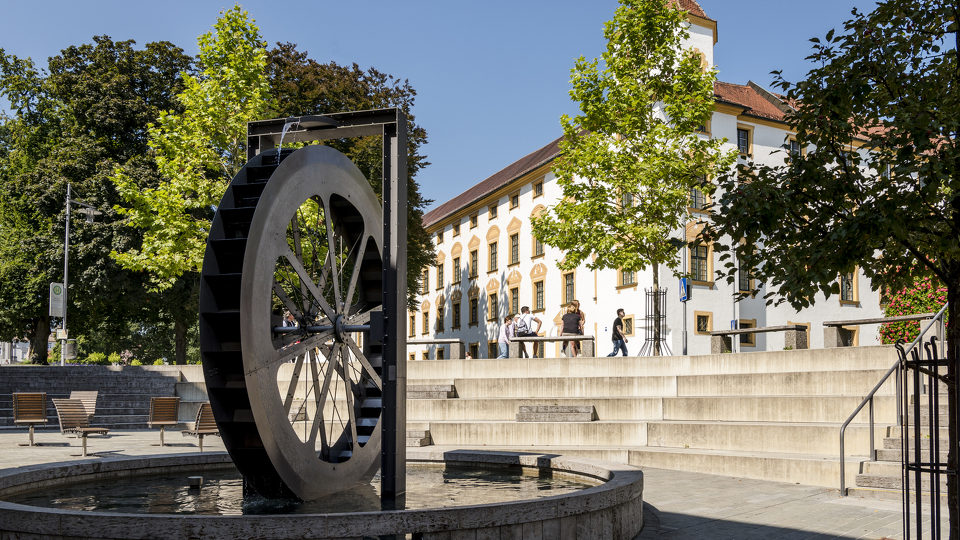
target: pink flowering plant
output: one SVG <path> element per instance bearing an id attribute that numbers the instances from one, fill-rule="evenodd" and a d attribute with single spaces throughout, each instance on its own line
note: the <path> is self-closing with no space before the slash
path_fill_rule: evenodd
<path id="1" fill-rule="evenodd" d="M 910 315 L 930 312 L 936 313 L 947 303 L 947 289 L 938 279 L 929 277 L 922 277 L 915 280 L 914 284 L 894 293 L 888 287 L 884 294 L 889 301 L 885 308 L 885 316 L 895 316 Z M 907 321 L 885 324 L 880 327 L 880 336 L 883 344 L 892 344 L 901 339 L 909 343 L 917 337 L 920 331 L 922 321 Z"/>

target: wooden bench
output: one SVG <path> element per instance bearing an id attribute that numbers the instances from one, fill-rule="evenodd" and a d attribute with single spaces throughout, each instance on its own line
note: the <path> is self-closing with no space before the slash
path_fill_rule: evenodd
<path id="1" fill-rule="evenodd" d="M 198 437 L 199 443 L 199 448 L 202 453 L 203 449 L 203 439 L 205 435 L 211 435 L 220 436 L 219 430 L 213 415 L 210 403 L 203 403 L 198 411 L 194 428 L 189 430 L 184 430 L 181 432 L 183 436 L 194 436 Z"/>
<path id="2" fill-rule="evenodd" d="M 784 325 L 769 327 L 749 328 L 714 331 L 711 332 L 711 354 L 715 354 L 728 353 L 732 351 L 732 336 L 736 335 L 762 333 L 777 332 L 785 332 L 785 348 L 800 349 L 808 349 L 807 336 L 807 327 L 803 325 Z"/>
<path id="3" fill-rule="evenodd" d="M 901 316 L 851 320 L 835 321 L 828 321 L 823 323 L 824 329 L 824 348 L 848 347 L 853 345 L 853 340 L 855 331 L 844 327 L 871 324 L 880 324 L 910 321 L 917 321 L 931 319 L 935 317 L 937 313 L 925 313 L 919 314 Z"/>
<path id="4" fill-rule="evenodd" d="M 449 355 L 447 355 L 445 359 L 464 359 L 465 351 L 465 346 L 463 341 L 458 339 L 451 338 L 447 339 L 407 339 L 407 345 L 449 345 Z"/>
<path id="5" fill-rule="evenodd" d="M 46 393 L 13 393 L 14 425 L 28 425 L 29 433 L 29 443 L 20 443 L 20 446 L 40 446 L 34 443 L 34 427 L 38 424 L 46 424 L 47 418 Z"/>
<path id="6" fill-rule="evenodd" d="M 89 423 L 92 423 L 95 414 L 98 395 L 98 391 L 72 391 L 70 395 L 69 399 L 73 399 L 80 400 L 87 413 Z"/>
<path id="7" fill-rule="evenodd" d="M 510 340 L 508 357 L 513 358 L 519 358 L 520 354 L 520 343 L 537 343 L 573 341 L 577 341 L 581 342 L 581 355 L 585 357 L 595 357 L 595 337 L 592 335 L 569 335 L 567 336 L 540 336 L 514 337 Z M 542 354 L 546 348 L 541 344 L 541 356 L 546 356 Z M 568 350 L 567 355 L 572 356 Z"/>
<path id="8" fill-rule="evenodd" d="M 166 426 L 176 426 L 178 422 L 179 407 L 180 397 L 151 397 L 148 424 L 151 428 L 160 426 L 160 443 L 151 446 L 165 446 L 164 435 Z"/>
<path id="9" fill-rule="evenodd" d="M 110 430 L 106 428 L 90 426 L 87 411 L 81 401 L 76 399 L 52 399 L 56 409 L 62 435 L 77 435 L 82 441 L 82 456 L 87 456 L 87 437 L 91 434 L 107 434 Z"/>

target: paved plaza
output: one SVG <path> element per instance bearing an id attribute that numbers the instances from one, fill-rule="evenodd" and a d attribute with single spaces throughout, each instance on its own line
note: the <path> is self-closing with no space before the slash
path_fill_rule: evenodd
<path id="1" fill-rule="evenodd" d="M 900 502 L 838 497 L 838 491 L 816 487 L 650 468 L 645 471 L 645 528 L 637 540 L 660 539 L 791 539 L 903 539 Z M 18 446 L 28 440 L 26 430 L 1 430 L 0 435 L 0 468 L 11 468 L 24 465 L 109 457 L 198 452 L 197 440 L 191 437 L 181 437 L 177 431 L 168 431 L 166 435 L 167 447 L 151 446 L 159 442 L 159 430 L 114 430 L 107 437 L 95 436 L 88 438 L 88 458 L 76 457 L 80 449 L 79 439 L 62 437 L 57 431 L 38 430 L 35 439 L 42 445 L 37 447 Z M 204 439 L 204 452 L 225 451 L 222 442 L 216 436 Z"/>

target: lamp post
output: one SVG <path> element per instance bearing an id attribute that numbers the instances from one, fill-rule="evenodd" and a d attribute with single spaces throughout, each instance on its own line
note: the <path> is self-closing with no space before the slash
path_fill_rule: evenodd
<path id="1" fill-rule="evenodd" d="M 63 315 L 62 320 L 62 328 L 63 332 L 61 344 L 61 353 L 60 366 L 65 365 L 68 338 L 67 329 L 67 316 L 68 278 L 68 258 L 69 246 L 70 226 L 71 204 L 75 204 L 81 207 L 76 211 L 85 215 L 87 223 L 93 223 L 95 216 L 103 214 L 90 204 L 70 199 L 71 186 L 68 182 L 67 186 L 66 207 L 66 221 L 64 251 Z"/>

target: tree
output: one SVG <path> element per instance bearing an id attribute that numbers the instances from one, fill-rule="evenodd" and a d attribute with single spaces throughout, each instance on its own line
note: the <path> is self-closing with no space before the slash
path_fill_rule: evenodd
<path id="1" fill-rule="evenodd" d="M 129 206 L 117 206 L 116 211 L 126 216 L 130 224 L 145 231 L 141 248 L 114 251 L 114 258 L 126 268 L 148 272 L 156 289 L 163 290 L 173 286 L 183 274 L 200 270 L 213 209 L 220 201 L 229 183 L 246 162 L 246 125 L 249 121 L 261 119 L 269 104 L 269 88 L 264 72 L 266 57 L 264 43 L 254 22 L 238 5 L 221 13 L 212 30 L 199 38 L 198 74 L 183 73 L 185 89 L 176 97 L 183 112 L 165 111 L 149 129 L 149 140 L 162 180 L 156 188 L 146 188 L 125 169 L 117 169 L 113 181 Z"/>
<path id="2" fill-rule="evenodd" d="M 819 64 L 800 83 L 790 84 L 776 72 L 776 85 L 786 92 L 785 101 L 796 108 L 787 118 L 804 153 L 786 154 L 783 167 L 742 168 L 720 181 L 724 191 L 709 236 L 745 239 L 746 243 L 729 246 L 725 258 L 732 254 L 768 286 L 768 302 L 788 302 L 798 310 L 809 305 L 820 291 L 826 296 L 839 293 L 836 277 L 859 266 L 875 286 L 901 290 L 918 278 L 935 277 L 945 286 L 951 322 L 960 317 L 960 149 L 956 140 L 960 124 L 957 46 L 959 2 L 943 0 L 885 0 L 867 15 L 854 9 L 841 34 L 830 30 L 823 41 L 814 37 L 813 54 L 807 58 Z M 957 498 L 957 476 L 947 477 L 951 538 L 960 538 L 960 509 Z M 949 325 L 946 338 L 949 358 L 960 356 L 960 325 Z M 956 422 L 951 422 L 948 467 L 954 470 L 958 467 Z M 944 382 L 953 390 L 959 374 L 952 363 Z M 951 389 L 948 409 L 951 420 L 957 418 L 957 404 Z M 725 272 L 731 281 L 737 269 L 728 258 Z M 751 254 L 749 245 L 764 245 Z"/>
<path id="3" fill-rule="evenodd" d="M 103 35 L 90 44 L 68 48 L 49 60 L 48 74 L 38 70 L 30 60 L 0 53 L 0 93 L 9 99 L 14 116 L 0 120 L 0 339 L 31 337 L 31 361 L 46 363 L 47 341 L 51 328 L 47 302 L 49 282 L 62 280 L 66 183 L 74 185 L 74 198 L 82 198 L 105 212 L 92 226 L 76 219 L 72 220 L 70 263 L 71 272 L 69 301 L 71 334 L 88 336 L 87 342 L 110 351 L 134 346 L 137 337 L 126 330 L 149 301 L 141 276 L 118 267 L 109 256 L 111 248 L 132 245 L 140 239 L 134 230 L 124 225 L 109 208 L 120 200 L 112 184 L 107 179 L 114 166 L 146 153 L 147 124 L 163 109 L 176 107 L 172 98 L 181 85 L 180 72 L 190 68 L 190 58 L 169 42 L 151 43 L 136 51 L 133 41 L 115 42 Z"/>
<path id="4" fill-rule="evenodd" d="M 561 119 L 565 137 L 554 170 L 564 197 L 533 223 L 534 234 L 545 244 L 560 248 L 566 254 L 559 267 L 572 270 L 587 260 L 587 268 L 638 271 L 652 267 L 654 291 L 659 291 L 660 264 L 676 271 L 679 264 L 677 250 L 683 242 L 671 238 L 671 233 L 685 227 L 690 189 L 711 190 L 704 180 L 731 165 L 734 154 L 721 151 L 723 141 L 699 135 L 697 130 L 711 119 L 716 69 L 704 70 L 700 54 L 681 45 L 688 36 L 684 13 L 667 4 L 667 0 L 620 0 L 620 6 L 603 32 L 608 41 L 602 69 L 597 59 L 589 62 L 580 56 L 572 73 L 571 99 L 579 102 L 582 113 L 572 119 L 565 115 Z M 659 323 L 655 328 L 655 354 L 659 354 Z M 659 320 L 659 294 L 652 314 Z"/>
<path id="5" fill-rule="evenodd" d="M 116 168 L 113 180 L 126 203 L 114 208 L 144 234 L 142 245 L 113 250 L 112 256 L 125 268 L 149 273 L 153 291 L 171 292 L 165 296 L 183 301 L 164 305 L 173 319 L 176 363 L 186 363 L 188 333 L 197 323 L 199 280 L 208 229 L 214 212 L 230 182 L 246 162 L 246 123 L 262 118 L 269 104 L 269 89 L 264 73 L 266 60 L 264 43 L 254 22 L 238 5 L 221 13 L 212 30 L 199 38 L 198 74 L 183 73 L 184 89 L 177 97 L 179 108 L 161 113 L 156 124 L 149 126 L 149 142 L 161 181 L 152 186 L 138 175 L 135 162 Z"/>
<path id="6" fill-rule="evenodd" d="M 355 62 L 352 66 L 341 66 L 334 62 L 323 64 L 309 58 L 306 51 L 298 51 L 294 43 L 279 44 L 268 52 L 267 75 L 275 102 L 271 117 L 285 117 L 395 107 L 405 111 L 408 123 L 408 151 L 407 162 L 408 204 L 407 227 L 408 305 L 412 310 L 417 307 L 418 284 L 424 269 L 435 263 L 434 246 L 422 223 L 424 208 L 433 201 L 424 198 L 415 179 L 417 172 L 430 163 L 418 151 L 427 139 L 427 130 L 416 124 L 412 109 L 416 93 L 407 79 L 402 81 L 372 68 L 363 71 Z M 378 198 L 382 196 L 382 136 L 332 140 L 324 143 L 344 153 L 357 165 L 367 178 Z"/>

